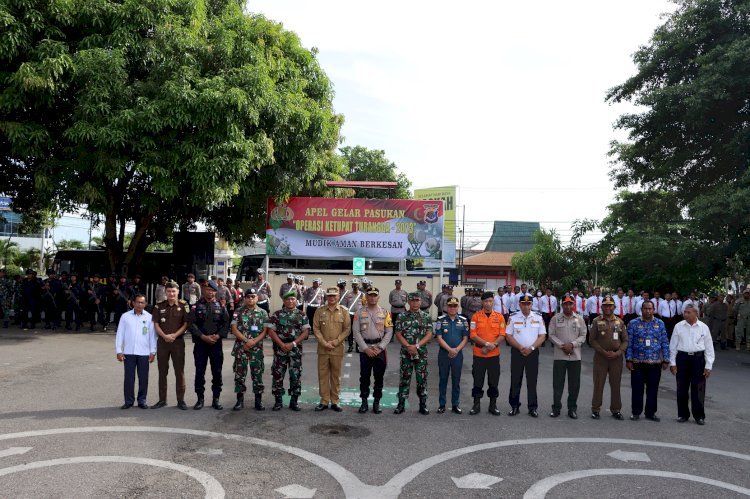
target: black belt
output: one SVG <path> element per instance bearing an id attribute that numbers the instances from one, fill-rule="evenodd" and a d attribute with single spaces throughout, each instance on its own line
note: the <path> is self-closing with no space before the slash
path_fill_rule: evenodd
<path id="1" fill-rule="evenodd" d="M 310 307 L 318 308 L 323 305 L 313 304 L 307 304 L 308 309 Z"/>
<path id="2" fill-rule="evenodd" d="M 704 351 L 687 352 L 685 351 L 678 351 L 678 354 L 681 354 L 691 356 L 700 356 L 700 357 L 704 356 Z"/>
<path id="3" fill-rule="evenodd" d="M 379 339 L 364 339 L 364 343 L 372 345 L 373 344 L 378 344 L 383 340 Z"/>

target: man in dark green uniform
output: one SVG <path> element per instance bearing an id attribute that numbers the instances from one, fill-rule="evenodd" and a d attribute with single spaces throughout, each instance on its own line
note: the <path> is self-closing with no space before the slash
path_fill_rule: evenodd
<path id="1" fill-rule="evenodd" d="M 232 352 L 234 359 L 233 369 L 235 376 L 235 391 L 237 395 L 237 401 L 232 410 L 241 410 L 244 406 L 244 394 L 246 390 L 246 379 L 249 366 L 255 397 L 255 410 L 265 410 L 262 401 L 262 396 L 264 389 L 262 378 L 264 370 L 263 341 L 266 335 L 264 325 L 268 319 L 266 311 L 258 306 L 258 291 L 254 288 L 250 288 L 245 291 L 243 304 L 234 312 L 231 324 L 231 330 L 236 339 Z"/>
<path id="2" fill-rule="evenodd" d="M 427 368 L 427 352 L 426 345 L 431 339 L 433 335 L 433 327 L 429 313 L 419 310 L 422 303 L 422 296 L 420 292 L 411 292 L 408 296 L 409 310 L 400 315 L 394 327 L 397 339 L 402 346 L 400 353 L 400 379 L 398 397 L 398 404 L 393 414 L 402 414 L 405 409 L 405 401 L 408 397 L 412 373 L 415 373 L 417 385 L 417 394 L 420 400 L 419 412 L 424 415 L 430 414 L 426 406 L 427 397 L 426 386 L 428 373 Z"/>

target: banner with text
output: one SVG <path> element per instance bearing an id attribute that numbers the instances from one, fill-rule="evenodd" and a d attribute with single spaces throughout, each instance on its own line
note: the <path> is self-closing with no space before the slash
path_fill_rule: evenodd
<path id="1" fill-rule="evenodd" d="M 285 203 L 276 204 L 272 198 L 268 200 L 266 245 L 267 255 L 314 257 L 361 257 L 391 259 L 422 259 L 439 262 L 442 257 L 444 215 L 442 201 L 426 200 L 393 200 L 318 198 L 292 197 Z"/>
<path id="2" fill-rule="evenodd" d="M 414 198 L 418 200 L 442 200 L 444 203 L 444 240 L 442 257 L 445 268 L 455 268 L 456 260 L 456 228 L 457 186 L 445 186 L 432 188 L 418 189 L 414 189 Z"/>

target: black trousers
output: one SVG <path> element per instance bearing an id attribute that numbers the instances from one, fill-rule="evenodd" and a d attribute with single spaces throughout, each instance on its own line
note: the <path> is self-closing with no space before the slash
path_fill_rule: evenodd
<path id="1" fill-rule="evenodd" d="M 509 403 L 512 408 L 520 408 L 520 393 L 523 377 L 525 371 L 526 376 L 527 394 L 527 405 L 529 410 L 537 409 L 538 405 L 537 396 L 537 386 L 539 359 L 539 351 L 537 348 L 527 356 L 523 356 L 518 349 L 511 348 L 511 381 L 509 397 Z"/>
<path id="2" fill-rule="evenodd" d="M 678 352 L 676 359 L 677 374 L 676 372 L 677 392 L 678 417 L 690 418 L 690 413 L 689 400 L 692 407 L 692 414 L 695 419 L 705 419 L 704 403 L 706 383 L 706 379 L 704 375 L 705 359 L 702 352 L 691 355 L 685 352 Z"/>
<path id="3" fill-rule="evenodd" d="M 638 416 L 644 411 L 644 385 L 646 394 L 645 415 L 648 417 L 654 416 L 657 411 L 657 405 L 658 389 L 662 371 L 661 364 L 634 363 L 634 369 L 631 373 L 632 405 L 632 414 Z"/>
<path id="4" fill-rule="evenodd" d="M 134 393 L 134 387 L 136 372 L 138 377 L 138 391 L 137 400 L 138 404 L 146 404 L 148 385 L 149 361 L 149 355 L 125 355 L 124 358 L 124 402 L 129 405 L 134 405 L 136 399 Z"/>
<path id="5" fill-rule="evenodd" d="M 499 356 L 489 357 L 481 357 L 473 356 L 472 372 L 474 385 L 472 389 L 472 398 L 482 398 L 484 394 L 483 388 L 486 376 L 488 387 L 487 392 L 488 398 L 497 398 L 499 395 L 498 387 L 500 374 L 500 367 Z"/>
<path id="6" fill-rule="evenodd" d="M 193 352 L 196 370 L 195 375 L 195 391 L 199 398 L 203 398 L 205 390 L 205 374 L 209 360 L 211 364 L 212 384 L 212 392 L 214 397 L 219 397 L 222 389 L 222 372 L 223 358 L 222 341 L 220 340 L 212 345 L 199 340 L 194 345 Z"/>
<path id="7" fill-rule="evenodd" d="M 568 380 L 568 388 L 567 407 L 569 411 L 577 411 L 577 399 L 580 391 L 581 361 L 556 359 L 553 363 L 553 398 L 552 411 L 559 413 L 562 408 L 562 396 L 564 391 L 566 376 Z"/>
<path id="8" fill-rule="evenodd" d="M 306 315 L 308 319 L 310 326 L 312 327 L 314 315 L 317 310 L 320 307 L 308 305 L 306 309 Z"/>
<path id="9" fill-rule="evenodd" d="M 627 326 L 631 320 L 637 318 L 637 314 L 633 313 L 634 314 L 625 314 L 623 319 L 626 325 Z"/>
<path id="10" fill-rule="evenodd" d="M 378 356 L 371 358 L 365 353 L 360 353 L 360 397 L 364 399 L 368 398 L 370 393 L 370 378 L 374 375 L 373 399 L 382 399 L 382 391 L 384 383 L 384 375 L 387 365 L 387 351 L 382 351 Z"/>

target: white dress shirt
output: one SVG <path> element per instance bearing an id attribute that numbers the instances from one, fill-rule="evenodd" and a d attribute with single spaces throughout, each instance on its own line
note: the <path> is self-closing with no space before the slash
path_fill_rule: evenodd
<path id="1" fill-rule="evenodd" d="M 701 314 L 702 308 L 701 309 L 702 304 L 700 300 L 695 300 L 688 298 L 683 303 L 683 310 L 685 305 L 691 304 L 695 307 L 699 315 Z"/>
<path id="2" fill-rule="evenodd" d="M 685 352 L 695 352 L 704 351 L 705 368 L 711 370 L 715 359 L 715 355 L 712 338 L 708 326 L 698 319 L 692 326 L 685 319 L 676 325 L 673 332 L 670 343 L 670 366 L 676 366 L 676 358 L 678 351 Z"/>
<path id="3" fill-rule="evenodd" d="M 116 333 L 115 346 L 116 354 L 135 355 L 147 356 L 156 353 L 156 335 L 153 323 L 152 315 L 144 310 L 140 315 L 136 315 L 134 309 L 122 315 Z"/>
<path id="4" fill-rule="evenodd" d="M 635 307 L 636 311 L 637 316 L 641 316 L 641 312 L 642 306 L 645 301 L 641 298 L 639 298 L 636 303 Z"/>
<path id="5" fill-rule="evenodd" d="M 511 295 L 506 293 L 507 294 L 498 295 L 494 297 L 494 301 L 493 310 L 501 314 L 505 314 L 509 313 L 509 307 L 511 300 Z"/>
<path id="6" fill-rule="evenodd" d="M 544 322 L 541 316 L 534 312 L 530 312 L 528 316 L 524 316 L 522 312 L 518 312 L 509 317 L 509 324 L 506 328 L 506 334 L 511 336 L 519 343 L 522 348 L 527 348 L 531 347 L 538 337 L 546 335 L 546 330 Z"/>
<path id="7" fill-rule="evenodd" d="M 615 295 L 613 298 L 615 305 L 614 314 L 619 317 L 624 317 L 624 315 L 628 314 L 627 301 L 628 296 L 619 297 L 619 295 Z"/>
<path id="8" fill-rule="evenodd" d="M 597 314 L 602 315 L 602 308 L 601 306 L 603 299 L 602 295 L 598 296 L 592 295 L 587 299 L 586 304 L 586 311 L 587 315 Z M 596 306 L 598 301 L 598 307 Z"/>
<path id="9" fill-rule="evenodd" d="M 585 298 L 580 296 L 576 296 L 575 299 L 576 301 L 575 312 L 583 316 L 588 316 L 588 313 L 586 311 L 586 300 Z"/>
<path id="10" fill-rule="evenodd" d="M 677 309 L 674 300 L 667 300 L 665 299 L 661 301 L 660 308 L 658 312 L 662 318 L 674 318 L 677 314 Z"/>
<path id="11" fill-rule="evenodd" d="M 545 313 L 553 315 L 557 312 L 557 297 L 550 295 L 551 296 L 544 295 L 540 298 L 539 313 Z"/>
<path id="12" fill-rule="evenodd" d="M 683 303 L 682 301 L 678 299 L 679 300 L 674 300 L 676 305 L 676 314 L 678 315 L 682 315 L 683 311 Z"/>

